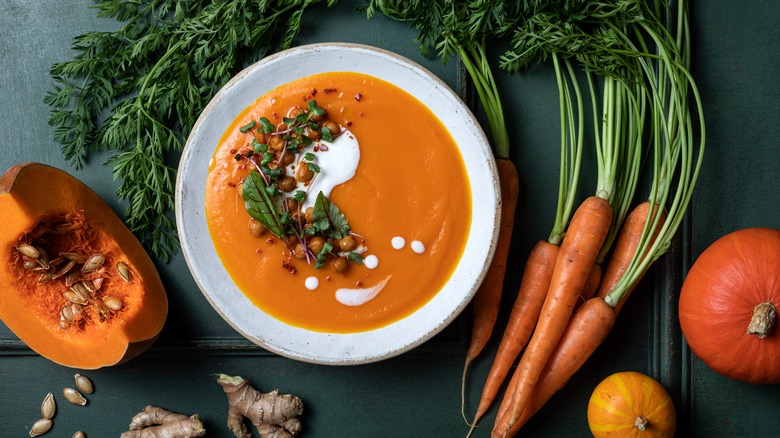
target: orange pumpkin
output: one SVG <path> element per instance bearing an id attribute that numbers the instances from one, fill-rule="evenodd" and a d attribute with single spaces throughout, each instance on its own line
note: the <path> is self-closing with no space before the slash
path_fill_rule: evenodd
<path id="1" fill-rule="evenodd" d="M 0 209 L 3 225 L 0 229 L 0 319 L 28 346 L 41 355 L 61 365 L 83 369 L 93 369 L 122 363 L 146 350 L 158 337 L 167 316 L 167 297 L 158 273 L 142 246 L 122 221 L 100 197 L 80 181 L 63 171 L 43 164 L 26 163 L 13 166 L 0 179 Z"/>
<path id="2" fill-rule="evenodd" d="M 682 331 L 693 352 L 713 370 L 732 379 L 753 383 L 780 383 L 780 333 L 773 327 L 777 308 L 780 307 L 780 230 L 765 228 L 746 228 L 723 236 L 706 249 L 697 259 L 686 276 L 680 296 L 679 307 L 679 318 Z"/>
<path id="3" fill-rule="evenodd" d="M 635 372 L 627 371 L 616 373 L 606 378 L 595 388 L 589 401 L 587 414 L 590 429 L 594 437 L 623 437 L 662 438 L 674 436 L 676 425 L 676 415 L 674 405 L 668 393 L 662 385 L 651 377 Z"/>

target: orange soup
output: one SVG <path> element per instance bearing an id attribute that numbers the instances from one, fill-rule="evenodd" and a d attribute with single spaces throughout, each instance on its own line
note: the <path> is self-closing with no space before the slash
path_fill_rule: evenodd
<path id="1" fill-rule="evenodd" d="M 260 309 L 286 323 L 315 331 L 341 333 L 368 331 L 393 323 L 416 311 L 432 298 L 450 278 L 463 253 L 471 221 L 470 189 L 463 160 L 452 137 L 434 114 L 413 96 L 385 81 L 364 74 L 343 72 L 312 75 L 286 84 L 265 94 L 241 113 L 222 136 L 209 166 L 206 197 L 207 221 L 218 256 L 240 290 Z M 255 215 L 288 224 L 284 240 L 266 226 L 258 231 Z M 262 209 L 262 203 L 274 203 L 275 216 Z M 325 202 L 316 204 L 320 188 Z M 339 217 L 347 219 L 349 229 L 344 229 Z M 323 236 L 308 233 L 324 228 Z M 333 248 L 323 252 L 323 240 Z M 295 189 L 284 186 L 292 179 Z M 326 194 L 328 180 L 334 187 Z M 346 231 L 332 236 L 333 230 Z M 278 149 L 281 138 L 287 141 Z M 253 204 L 244 203 L 247 195 Z"/>

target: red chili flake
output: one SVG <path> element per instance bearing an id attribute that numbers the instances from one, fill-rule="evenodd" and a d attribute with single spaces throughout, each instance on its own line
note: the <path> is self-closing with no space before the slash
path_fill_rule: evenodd
<path id="1" fill-rule="evenodd" d="M 319 146 L 319 150 L 324 152 L 329 150 L 327 149 L 329 149 L 327 145 L 322 144 L 320 145 Z"/>
<path id="2" fill-rule="evenodd" d="M 314 152 L 318 152 L 320 149 L 319 145 L 315 145 L 313 149 Z"/>
<path id="3" fill-rule="evenodd" d="M 227 185 L 230 187 L 236 187 L 236 184 L 234 182 L 230 181 L 226 183 L 228 184 Z"/>
<path id="4" fill-rule="evenodd" d="M 333 88 L 327 88 L 322 91 L 326 94 L 330 94 L 333 93 L 337 91 L 337 89 Z"/>
<path id="5" fill-rule="evenodd" d="M 278 119 L 280 117 L 278 113 L 274 112 L 272 115 L 273 118 Z"/>
<path id="6" fill-rule="evenodd" d="M 331 279 L 331 277 L 330 276 L 326 276 L 325 279 L 326 281 L 330 281 Z"/>
<path id="7" fill-rule="evenodd" d="M 358 115 L 358 117 L 363 117 L 364 115 L 364 113 L 363 112 L 359 112 Z"/>
<path id="8" fill-rule="evenodd" d="M 295 274 L 297 271 L 297 269 L 293 266 L 291 262 L 287 261 L 283 261 L 282 263 L 282 267 L 292 274 Z"/>
<path id="9" fill-rule="evenodd" d="M 302 95 L 302 100 L 305 101 L 307 101 L 308 100 L 310 96 L 305 96 L 307 95 L 303 96 Z"/>
<path id="10" fill-rule="evenodd" d="M 350 127 L 352 126 L 352 122 L 351 121 L 347 121 L 346 123 L 346 127 Z"/>
<path id="11" fill-rule="evenodd" d="M 259 248 L 257 248 L 256 251 L 257 254 L 261 254 L 262 252 L 263 251 Z"/>
<path id="12" fill-rule="evenodd" d="M 237 153 L 237 149 L 233 148 L 234 149 L 230 149 L 229 153 L 231 154 L 235 154 Z"/>
<path id="13" fill-rule="evenodd" d="M 312 96 L 316 96 L 316 95 L 318 91 L 315 87 L 313 90 L 312 88 L 311 94 Z"/>
<path id="14" fill-rule="evenodd" d="M 245 170 L 246 169 L 246 165 L 244 164 L 242 164 L 237 167 L 241 170 Z"/>
<path id="15" fill-rule="evenodd" d="M 358 93 L 356 93 L 354 97 L 356 101 L 360 101 L 362 98 L 362 94 Z"/>
<path id="16" fill-rule="evenodd" d="M 266 244 L 267 243 L 271 245 L 275 244 L 275 239 L 271 237 L 266 240 Z"/>
<path id="17" fill-rule="evenodd" d="M 357 287 L 362 287 L 363 285 L 362 281 L 357 281 L 356 284 Z"/>

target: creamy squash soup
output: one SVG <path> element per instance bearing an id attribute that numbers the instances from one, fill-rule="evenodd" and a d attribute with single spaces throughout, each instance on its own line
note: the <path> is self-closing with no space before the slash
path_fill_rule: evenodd
<path id="1" fill-rule="evenodd" d="M 410 94 L 387 82 L 364 74 L 340 72 L 314 75 L 290 82 L 263 95 L 234 120 L 222 137 L 210 162 L 206 195 L 207 223 L 219 258 L 240 290 L 261 310 L 288 324 L 319 332 L 354 333 L 379 328 L 404 318 L 426 304 L 447 282 L 463 254 L 471 219 L 470 189 L 463 160 L 454 141 L 435 114 Z"/>

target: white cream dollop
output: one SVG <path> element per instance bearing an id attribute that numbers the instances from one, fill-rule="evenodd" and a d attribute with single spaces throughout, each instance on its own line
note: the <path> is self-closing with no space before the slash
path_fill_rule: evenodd
<path id="1" fill-rule="evenodd" d="M 311 276 L 306 278 L 304 283 L 306 288 L 309 290 L 314 290 L 318 288 L 319 284 L 319 280 L 317 277 Z"/>
<path id="2" fill-rule="evenodd" d="M 390 275 L 378 283 L 374 286 L 365 288 L 341 288 L 336 291 L 335 296 L 340 303 L 349 306 L 360 306 L 375 298 L 386 285 L 392 276 Z"/>
<path id="3" fill-rule="evenodd" d="M 411 243 L 411 247 L 414 252 L 418 254 L 422 254 L 425 250 L 425 245 L 420 241 L 416 240 Z"/>
<path id="4" fill-rule="evenodd" d="M 304 190 L 307 194 L 302 205 L 303 210 L 314 205 L 317 195 L 320 191 L 328 198 L 333 188 L 349 180 L 354 176 L 360 160 L 360 152 L 359 143 L 355 135 L 342 126 L 342 133 L 331 142 L 323 140 L 316 141 L 302 151 L 300 157 L 311 152 L 315 158 L 312 162 L 320 168 L 320 173 L 316 174 L 309 184 L 298 182 L 296 190 Z M 287 175 L 295 175 L 295 170 L 301 162 L 294 162 L 287 167 Z"/>
<path id="5" fill-rule="evenodd" d="M 405 246 L 406 242 L 404 238 L 400 236 L 396 236 L 391 239 L 391 244 L 394 249 L 399 250 L 403 248 Z"/>
<path id="6" fill-rule="evenodd" d="M 379 260 L 377 256 L 372 254 L 365 257 L 363 262 L 368 269 L 374 269 L 378 266 L 379 262 Z"/>

